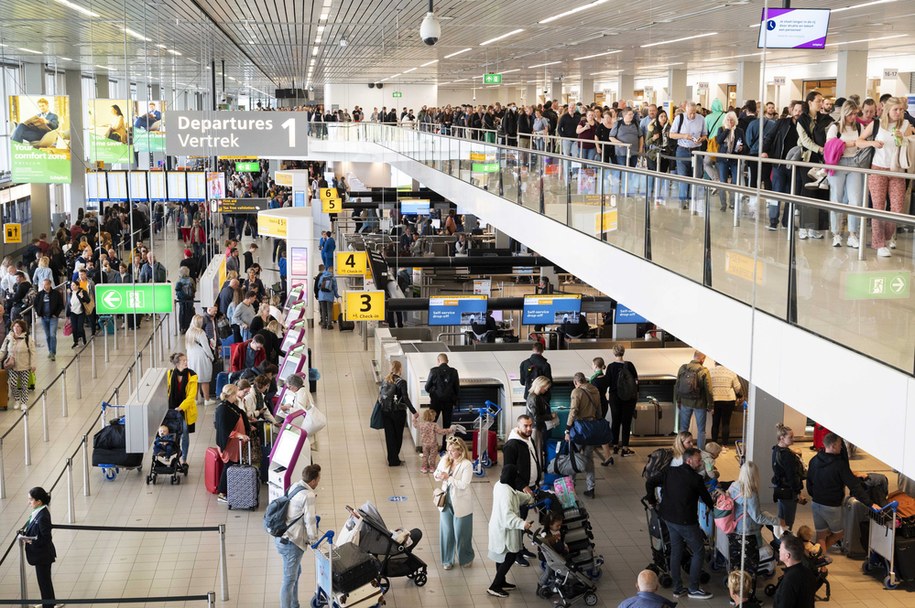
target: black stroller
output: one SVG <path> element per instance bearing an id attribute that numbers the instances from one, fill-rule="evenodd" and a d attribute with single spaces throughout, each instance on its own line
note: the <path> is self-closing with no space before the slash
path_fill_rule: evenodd
<path id="1" fill-rule="evenodd" d="M 158 429 L 151 459 L 150 471 L 146 479 L 146 483 L 155 485 L 158 475 L 171 475 L 170 484 L 175 485 L 180 484 L 179 474 L 183 473 L 186 478 L 188 474 L 188 466 L 181 464 L 182 455 L 181 446 L 184 413 L 176 409 L 167 411 L 162 424 L 167 427 L 172 438 L 165 441 L 158 437 Z"/>
<path id="2" fill-rule="evenodd" d="M 427 563 L 412 553 L 422 538 L 422 531 L 415 528 L 407 532 L 403 530 L 389 530 L 377 509 L 371 502 L 367 502 L 358 509 L 345 506 L 350 515 L 337 539 L 337 543 L 353 542 L 362 550 L 377 557 L 381 564 L 380 573 L 380 584 L 385 593 L 390 586 L 390 578 L 403 577 L 413 580 L 414 584 L 419 587 L 424 586 L 427 581 Z"/>
<path id="3" fill-rule="evenodd" d="M 816 578 L 815 589 L 815 599 L 818 601 L 829 602 L 831 597 L 831 587 L 828 577 L 828 567 L 832 562 L 832 558 L 821 551 L 817 556 L 805 556 L 801 563 L 813 572 Z M 778 576 L 776 583 L 766 585 L 764 592 L 769 597 L 774 597 L 780 584 L 785 574 Z M 769 542 L 777 556 L 779 554 L 780 546 L 780 540 L 776 538 Z M 824 588 L 824 594 L 820 596 L 819 591 Z"/>
<path id="4" fill-rule="evenodd" d="M 668 589 L 673 583 L 670 571 L 670 563 L 671 543 L 667 526 L 658 514 L 657 509 L 652 507 L 645 498 L 640 499 L 646 511 L 646 521 L 651 545 L 652 561 L 646 568 L 658 574 L 661 586 Z M 682 567 L 688 571 L 692 554 L 688 547 L 684 547 Z M 710 579 L 710 574 L 704 569 L 700 577 L 700 582 L 705 585 Z"/>

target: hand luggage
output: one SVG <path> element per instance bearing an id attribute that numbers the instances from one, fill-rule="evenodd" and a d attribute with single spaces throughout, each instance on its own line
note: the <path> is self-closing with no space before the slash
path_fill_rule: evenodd
<path id="1" fill-rule="evenodd" d="M 210 447 L 206 449 L 205 458 L 205 486 L 208 492 L 212 494 L 217 494 L 218 485 L 224 465 L 220 457 L 218 448 Z"/>
<path id="2" fill-rule="evenodd" d="M 259 435 L 261 439 L 261 457 L 259 471 L 259 475 L 261 484 L 268 484 L 269 466 L 270 462 L 269 455 L 271 454 L 273 443 L 273 428 L 269 421 L 264 420 L 256 423 L 259 428 Z"/>
<path id="3" fill-rule="evenodd" d="M 894 563 L 897 578 L 906 581 L 910 581 L 915 580 L 915 538 L 904 538 L 897 534 L 895 538 Z"/>
<path id="4" fill-rule="evenodd" d="M 547 468 L 548 472 L 562 476 L 573 476 L 577 473 L 584 472 L 586 461 L 584 454 L 577 449 L 571 442 L 564 442 L 556 456 L 549 464 Z"/>
<path id="5" fill-rule="evenodd" d="M 647 402 L 637 402 L 632 427 L 631 434 L 637 436 L 654 436 L 659 435 L 660 421 L 660 408 L 652 403 Z"/>
<path id="6" fill-rule="evenodd" d="M 887 504 L 889 483 L 886 476 L 879 473 L 869 473 L 866 480 L 863 483 L 866 491 L 870 494 L 871 502 L 883 506 Z"/>
<path id="7" fill-rule="evenodd" d="M 843 518 L 844 536 L 841 542 L 842 551 L 851 559 L 864 559 L 867 555 L 867 549 L 865 545 L 867 539 L 862 533 L 862 521 L 867 525 L 869 505 L 865 505 L 851 496 L 847 496 L 843 502 Z M 865 534 L 867 529 L 865 524 Z"/>
<path id="8" fill-rule="evenodd" d="M 216 374 L 216 380 L 215 384 L 216 390 L 216 398 L 218 399 L 221 394 L 222 390 L 225 385 L 229 383 L 229 372 L 220 372 Z"/>
<path id="9" fill-rule="evenodd" d="M 599 446 L 611 443 L 611 425 L 606 419 L 594 419 L 592 420 L 575 420 L 570 431 L 570 438 L 572 442 L 580 445 L 591 446 Z"/>
<path id="10" fill-rule="evenodd" d="M 488 455 L 493 465 L 496 465 L 498 461 L 498 453 L 497 436 L 496 432 L 489 430 L 487 438 L 487 449 Z M 475 429 L 472 433 L 472 456 L 475 461 L 478 457 L 477 451 L 479 432 Z"/>
<path id="11" fill-rule="evenodd" d="M 251 448 L 249 442 L 248 449 L 248 464 L 243 464 L 244 458 L 240 456 L 242 463 L 230 466 L 227 471 L 227 504 L 229 509 L 243 509 L 254 510 L 258 507 L 259 497 L 259 477 L 257 468 L 251 465 Z M 240 451 L 243 447 L 241 439 L 239 439 Z"/>
<path id="12" fill-rule="evenodd" d="M 336 317 L 338 322 L 338 327 L 339 331 L 353 331 L 355 327 L 355 322 L 351 321 L 345 321 L 342 314 L 338 314 Z"/>
<path id="13" fill-rule="evenodd" d="M 379 575 L 381 564 L 373 555 L 363 551 L 354 543 L 345 543 L 334 547 L 332 561 L 332 581 L 334 592 L 341 593 L 348 593 L 365 585 L 376 579 Z"/>
<path id="14" fill-rule="evenodd" d="M 340 319 L 342 314 L 341 307 L 339 302 L 335 300 L 332 306 L 332 319 Z"/>

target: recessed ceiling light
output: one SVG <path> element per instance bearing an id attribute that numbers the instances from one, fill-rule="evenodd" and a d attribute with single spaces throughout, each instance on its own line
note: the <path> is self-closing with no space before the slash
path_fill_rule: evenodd
<path id="1" fill-rule="evenodd" d="M 176 56 L 180 56 L 183 54 L 179 52 L 179 51 L 171 49 L 167 49 L 167 51 L 168 53 Z"/>
<path id="2" fill-rule="evenodd" d="M 530 66 L 528 66 L 528 69 L 533 69 L 546 66 L 553 65 L 561 63 L 561 61 L 552 61 L 554 62 L 550 62 L 538 64 Z"/>
<path id="3" fill-rule="evenodd" d="M 520 71 L 520 68 L 515 68 L 517 69 L 505 70 L 500 73 L 502 74 L 506 74 Z"/>
<path id="4" fill-rule="evenodd" d="M 436 63 L 438 63 L 439 60 L 436 59 L 423 64 L 419 67 L 427 67 Z"/>
<path id="5" fill-rule="evenodd" d="M 444 58 L 447 59 L 457 56 L 464 53 L 472 50 L 472 48 L 466 48 L 459 51 L 450 54 L 445 56 Z"/>
<path id="6" fill-rule="evenodd" d="M 314 46 L 312 50 L 312 56 L 316 56 L 318 54 L 319 50 L 317 46 Z"/>
<path id="7" fill-rule="evenodd" d="M 463 78 L 465 79 L 461 79 L 453 81 L 453 83 L 455 83 L 464 82 L 468 80 L 467 78 Z"/>
<path id="8" fill-rule="evenodd" d="M 610 0 L 596 0 L 588 4 L 577 7 L 538 22 L 538 24 L 546 24 L 565 17 L 603 4 Z"/>
<path id="9" fill-rule="evenodd" d="M 129 28 L 121 28 L 125 33 L 134 38 L 144 41 L 151 41 L 151 39 L 138 32 L 135 31 Z"/>
<path id="10" fill-rule="evenodd" d="M 488 40 L 481 43 L 480 42 L 480 46 L 486 46 L 493 43 L 504 39 L 522 32 L 525 30 L 521 28 L 514 30 L 507 33 Z"/>
<path id="11" fill-rule="evenodd" d="M 905 36 L 908 34 L 898 34 L 894 35 L 855 40 L 842 42 L 838 42 L 826 44 L 825 46 L 830 47 L 851 44 L 868 42 L 877 41 L 900 38 Z"/>
<path id="12" fill-rule="evenodd" d="M 419 68 L 414 67 L 404 71 L 403 73 L 406 74 L 406 73 L 410 73 L 417 70 Z"/>
<path id="13" fill-rule="evenodd" d="M 72 61 L 72 59 L 67 57 L 60 57 L 59 59 L 62 61 Z"/>
<path id="14" fill-rule="evenodd" d="M 156 47 L 163 49 L 165 49 L 167 48 L 166 45 L 162 44 L 156 44 Z"/>
<path id="15" fill-rule="evenodd" d="M 86 15 L 92 17 L 99 17 L 99 14 L 88 9 L 84 7 L 74 3 L 67 0 L 54 0 L 58 3 L 69 8 Z"/>
<path id="16" fill-rule="evenodd" d="M 656 46 L 663 45 L 695 39 L 712 36 L 718 35 L 718 32 L 706 32 L 706 33 L 680 38 L 663 41 L 655 42 L 647 44 L 641 45 L 640 48 L 647 48 Z"/>
<path id="17" fill-rule="evenodd" d="M 321 21 L 325 21 L 328 19 L 329 15 L 328 13 L 322 13 L 319 18 Z"/>
<path id="18" fill-rule="evenodd" d="M 614 54 L 622 52 L 622 50 L 614 50 L 590 55 L 574 58 L 575 61 L 579 61 L 588 59 L 598 57 Z"/>
<path id="19" fill-rule="evenodd" d="M 42 52 L 40 51 L 35 50 L 23 47 L 18 47 L 18 50 L 34 54 L 42 54 Z"/>

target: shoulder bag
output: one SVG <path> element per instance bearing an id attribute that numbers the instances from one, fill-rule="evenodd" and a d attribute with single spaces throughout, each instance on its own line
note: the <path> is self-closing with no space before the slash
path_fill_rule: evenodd
<path id="1" fill-rule="evenodd" d="M 306 415 L 301 427 L 305 430 L 308 436 L 314 435 L 324 429 L 327 424 L 327 420 L 325 414 L 314 405 L 306 410 Z"/>
<path id="2" fill-rule="evenodd" d="M 552 461 L 547 465 L 547 472 L 559 476 L 572 476 L 585 470 L 586 464 L 586 459 L 583 453 L 579 451 L 571 441 L 566 442 L 562 442 L 556 455 Z"/>
<path id="3" fill-rule="evenodd" d="M 9 334 L 5 340 L 2 348 L 3 358 L 3 369 L 10 369 L 14 367 L 16 363 L 15 357 L 12 353 L 12 334 Z"/>
<path id="4" fill-rule="evenodd" d="M 380 430 L 384 428 L 383 423 L 381 408 L 381 404 L 380 400 L 376 400 L 372 412 L 370 416 L 369 427 L 375 430 Z"/>
<path id="5" fill-rule="evenodd" d="M 574 443 L 579 445 L 594 446 L 605 445 L 611 443 L 611 423 L 604 418 L 596 418 L 584 420 L 576 419 L 569 431 L 570 440 Z M 593 400 L 586 391 L 585 394 L 593 406 Z"/>
<path id="6" fill-rule="evenodd" d="M 450 487 L 446 481 L 443 481 L 441 487 L 437 488 L 433 491 L 433 501 L 436 507 L 441 511 L 446 506 L 448 493 Z M 453 472 L 453 467 L 448 469 L 449 480 Z"/>

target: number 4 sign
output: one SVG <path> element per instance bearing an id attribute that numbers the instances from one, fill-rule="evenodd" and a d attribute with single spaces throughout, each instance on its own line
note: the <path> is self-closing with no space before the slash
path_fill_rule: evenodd
<path id="1" fill-rule="evenodd" d="M 343 276 L 364 276 L 367 264 L 365 251 L 337 251 L 335 254 L 335 264 L 334 269 L 336 275 Z"/>
<path id="2" fill-rule="evenodd" d="M 384 306 L 384 300 L 385 296 L 383 291 L 352 291 L 345 294 L 345 318 L 349 321 L 373 321 L 371 320 L 383 321 L 385 317 Z"/>

